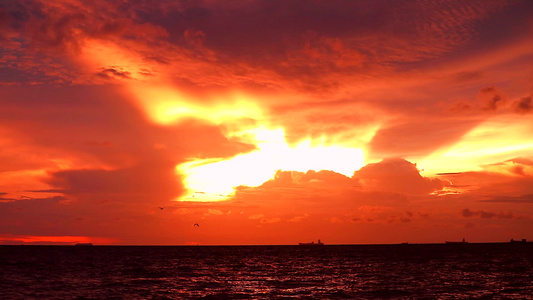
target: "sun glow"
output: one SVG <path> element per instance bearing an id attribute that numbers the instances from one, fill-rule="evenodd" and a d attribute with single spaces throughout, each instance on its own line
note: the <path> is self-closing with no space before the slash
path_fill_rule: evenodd
<path id="1" fill-rule="evenodd" d="M 309 170 L 330 170 L 349 176 L 363 166 L 363 150 L 352 145 L 346 146 L 333 145 L 331 140 L 309 139 L 290 146 L 285 139 L 285 133 L 282 128 L 271 129 L 266 112 L 258 103 L 270 103 L 263 94 L 260 102 L 256 97 L 235 90 L 221 93 L 190 94 L 175 86 L 164 70 L 151 72 L 150 64 L 129 52 L 111 43 L 104 44 L 91 41 L 86 48 L 87 65 L 109 68 L 112 75 L 120 77 L 126 75 L 136 80 L 121 80 L 124 91 L 133 102 L 145 115 L 147 119 L 156 124 L 170 126 L 185 119 L 201 119 L 220 127 L 228 138 L 236 139 L 256 146 L 256 150 L 230 158 L 192 158 L 187 162 L 176 166 L 176 172 L 184 177 L 184 183 L 190 193 L 177 200 L 200 201 L 214 201 L 226 199 L 234 194 L 236 186 L 258 186 L 272 178 L 278 170 L 287 170 L 305 172 Z M 361 137 L 368 138 L 367 131 L 356 136 L 360 139 L 355 144 L 362 144 Z M 371 129 L 372 136 L 376 131 Z M 142 75 L 148 72 L 150 76 Z"/>
<path id="2" fill-rule="evenodd" d="M 195 201 L 214 201 L 221 200 L 233 195 L 235 186 L 258 186 L 272 178 L 277 170 L 287 170 L 305 172 L 309 170 L 331 170 L 349 176 L 364 165 L 364 159 L 363 150 L 343 147 L 312 143 L 310 139 L 293 146 L 286 144 L 284 133 L 282 129 L 271 130 L 262 128 L 256 130 L 254 136 L 258 149 L 249 153 L 238 155 L 230 159 L 197 159 L 177 166 L 177 172 L 185 175 L 185 183 L 190 193 L 178 200 Z"/>
<path id="3" fill-rule="evenodd" d="M 187 117 L 205 119 L 216 124 L 220 124 L 226 121 L 242 118 L 261 118 L 262 114 L 261 110 L 253 102 L 246 99 L 246 97 L 237 93 L 232 93 L 221 99 L 210 97 L 209 100 L 199 101 L 169 85 L 140 84 L 138 85 L 129 87 L 137 103 L 153 122 L 159 124 L 168 125 Z"/>

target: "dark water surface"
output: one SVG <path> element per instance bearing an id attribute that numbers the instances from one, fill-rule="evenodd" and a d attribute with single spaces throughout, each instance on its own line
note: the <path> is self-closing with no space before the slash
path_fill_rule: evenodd
<path id="1" fill-rule="evenodd" d="M 533 299 L 533 243 L 521 244 L 501 244 L 428 245 L 352 245 L 312 247 L 290 246 L 89 246 L 85 247 L 65 246 L 0 246 L 0 299 L 256 299 L 306 298 L 311 299 L 363 299 L 382 298 L 413 299 Z"/>

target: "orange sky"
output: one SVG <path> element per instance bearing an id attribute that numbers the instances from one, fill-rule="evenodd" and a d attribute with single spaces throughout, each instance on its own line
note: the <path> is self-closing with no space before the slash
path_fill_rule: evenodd
<path id="1" fill-rule="evenodd" d="M 494 242 L 533 237 L 533 2 L 529 1 L 299 1 L 132 1 L 24 0 L 0 3 L 0 243 L 72 244 L 80 241 L 107 244 L 289 244 L 320 239 L 328 244 L 426 242 L 467 239 L 472 242 Z"/>

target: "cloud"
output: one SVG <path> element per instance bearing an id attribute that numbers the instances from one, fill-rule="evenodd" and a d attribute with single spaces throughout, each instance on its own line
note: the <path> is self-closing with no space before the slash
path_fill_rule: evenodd
<path id="1" fill-rule="evenodd" d="M 533 176 L 533 161 L 529 159 L 521 157 L 510 159 L 503 162 L 496 163 L 492 164 L 488 164 L 483 166 L 484 170 L 498 173 L 503 174 L 507 174 L 517 176 L 522 176 L 524 177 Z"/>
<path id="2" fill-rule="evenodd" d="M 457 191 L 461 194 L 467 194 L 476 196 L 481 201 L 487 201 L 487 198 L 493 199 L 496 194 L 504 198 L 512 199 L 533 193 L 533 172 L 530 159 L 520 157 L 496 163 L 484 165 L 480 171 L 476 171 L 453 173 L 444 173 L 439 175 L 442 181 L 448 180 L 451 184 L 445 188 L 449 191 Z"/>
<path id="3" fill-rule="evenodd" d="M 112 67 L 108 68 L 106 68 L 96 74 L 98 76 L 102 77 L 106 79 L 113 79 L 117 78 L 122 79 L 131 79 L 131 73 L 126 71 L 119 71 Z"/>
<path id="4" fill-rule="evenodd" d="M 85 38 L 105 38 L 109 39 L 118 38 L 141 39 L 151 41 L 168 35 L 163 28 L 148 23 L 140 24 L 133 19 L 128 17 L 129 12 L 126 6 L 122 7 L 122 16 L 113 12 L 119 4 L 111 4 L 101 1 L 97 1 L 83 5 L 77 1 L 58 3 L 53 3 L 37 1 L 30 1 L 28 6 L 21 6 L 17 13 L 23 13 L 25 17 L 16 19 L 26 21 L 23 25 L 26 35 L 32 38 L 29 42 L 31 47 L 50 48 L 55 50 L 68 48 L 73 49 L 80 49 Z M 107 15 L 109 18 L 101 18 Z"/>
<path id="5" fill-rule="evenodd" d="M 210 59 L 223 66 L 216 71 L 230 75 L 216 80 L 224 86 L 236 80 L 255 86 L 296 85 L 299 90 L 331 91 L 350 82 L 355 78 L 375 77 L 401 67 L 406 62 L 418 62 L 452 50 L 471 41 L 476 34 L 476 21 L 485 20 L 489 15 L 498 13 L 503 4 L 487 3 L 470 3 L 462 5 L 463 9 L 456 9 L 454 5 L 427 3 L 410 3 L 400 7 L 391 7 L 383 3 L 340 2 L 333 6 L 316 3 L 308 4 L 304 10 L 298 2 L 272 1 L 238 2 L 233 5 L 199 1 L 185 5 L 165 1 L 149 7 L 135 3 L 122 4 L 99 1 L 88 3 L 54 3 L 32 1 L 22 4 L 9 6 L 6 13 L 18 22 L 11 26 L 28 38 L 25 47 L 49 49 L 48 58 L 55 51 L 79 53 L 91 40 L 101 40 L 128 46 L 141 57 L 167 63 L 179 60 L 182 67 L 174 71 L 176 76 L 198 83 L 198 67 L 189 71 L 182 66 L 190 63 L 190 59 Z M 270 75 L 251 78 L 260 70 L 267 70 Z M 508 23 L 513 24 L 521 21 L 510 19 Z M 148 52 L 147 46 L 158 51 Z M 382 43 L 383 37 L 388 37 L 387 43 Z M 187 51 L 192 45 L 195 51 Z M 70 71 L 67 77 L 75 76 Z M 282 78 L 285 82 L 274 82 Z M 196 67 L 203 64 L 198 60 Z M 271 11 L 285 12 L 272 14 Z M 375 26 L 378 21 L 382 26 Z"/>
<path id="6" fill-rule="evenodd" d="M 204 215 L 212 215 L 217 216 L 224 215 L 224 214 L 221 210 L 217 209 L 208 209 L 208 212 Z"/>
<path id="7" fill-rule="evenodd" d="M 65 193 L 79 197 L 85 197 L 90 196 L 93 200 L 102 198 L 121 199 L 121 201 L 128 201 L 127 199 L 135 198 L 136 202 L 143 201 L 152 201 L 159 203 L 172 200 L 185 191 L 175 176 L 175 164 L 155 161 L 148 161 L 130 168 L 126 168 L 108 171 L 95 169 L 91 170 L 72 170 L 53 172 L 46 181 L 49 185 L 58 189 L 66 191 Z"/>
<path id="8" fill-rule="evenodd" d="M 507 101 L 507 96 L 493 86 L 486 87 L 481 89 L 477 96 L 478 100 L 481 104 L 482 110 L 489 111 L 495 111 L 505 105 Z"/>
<path id="9" fill-rule="evenodd" d="M 516 164 L 520 164 L 529 166 L 533 166 L 533 160 L 531 159 L 526 158 L 522 157 L 516 157 L 518 158 L 514 158 L 507 161 L 510 162 L 512 162 Z"/>
<path id="10" fill-rule="evenodd" d="M 278 170 L 273 179 L 266 182 L 261 185 L 260 188 L 280 188 L 287 187 L 285 188 L 296 187 L 324 187 L 347 186 L 354 186 L 354 182 L 344 175 L 332 171 L 326 170 L 316 171 L 310 170 L 306 172 L 288 171 L 284 171 Z"/>
<path id="11" fill-rule="evenodd" d="M 275 217 L 271 218 L 265 218 L 260 220 L 260 223 L 264 224 L 268 224 L 277 223 L 281 221 L 281 218 Z"/>
<path id="12" fill-rule="evenodd" d="M 462 120 L 456 121 L 453 127 L 448 126 L 450 121 L 445 119 L 429 120 L 418 120 L 414 119 L 402 124 L 394 124 L 389 127 L 381 128 L 375 135 L 370 143 L 371 151 L 375 157 L 386 157 L 392 155 L 399 155 L 403 157 L 420 157 L 425 156 L 444 146 L 454 142 L 466 132 L 478 124 L 478 120 Z"/>
<path id="13" fill-rule="evenodd" d="M 461 214 L 462 216 L 467 218 L 472 217 L 478 217 L 484 219 L 490 219 L 494 218 L 505 219 L 511 219 L 515 217 L 513 213 L 511 212 L 497 212 L 499 213 L 488 212 L 481 210 L 477 211 L 473 211 L 469 209 L 463 209 L 462 213 Z"/>
<path id="14" fill-rule="evenodd" d="M 1 211 L 9 214 L 0 217 L 2 232 L 32 235 L 104 236 L 113 235 L 123 243 L 139 243 L 142 239 L 158 244 L 157 236 L 168 235 L 167 229 L 156 229 L 155 218 L 165 218 L 174 214 L 155 214 L 157 206 L 166 206 L 165 212 L 171 212 L 172 200 L 184 193 L 182 178 L 176 171 L 176 165 L 192 157 L 219 158 L 230 157 L 240 152 L 250 151 L 253 146 L 225 137 L 221 127 L 192 119 L 168 126 L 158 126 L 147 122 L 140 112 L 122 95 L 112 88 L 103 86 L 67 87 L 60 88 L 39 86 L 25 87 L 14 87 L 0 89 L 2 109 L 0 113 L 0 161 L 0 186 L 4 192 Z M 141 224 L 148 230 L 137 237 L 128 237 L 133 224 Z M 185 215 L 193 224 L 199 217 L 196 209 Z M 169 218 L 166 223 L 170 228 L 176 224 Z M 154 235 L 148 232 L 149 228 L 160 233 Z M 52 198 L 43 198 L 42 193 L 50 194 Z M 19 195 L 29 195 L 30 200 Z M 153 148 L 157 144 L 165 146 Z"/>
<path id="15" fill-rule="evenodd" d="M 430 222 L 444 213 L 437 208 L 443 203 L 444 199 L 432 194 L 435 190 L 440 190 L 444 184 L 439 180 L 422 177 L 414 164 L 402 159 L 388 159 L 375 164 L 370 164 L 355 172 L 352 178 L 330 171 L 310 171 L 306 172 L 284 171 L 278 171 L 274 178 L 257 187 L 239 188 L 231 202 L 248 205 L 255 213 L 250 215 L 248 219 L 265 220 L 271 219 L 265 216 L 276 215 L 280 222 L 294 223 L 296 227 L 315 222 L 325 222 L 342 226 L 355 222 L 369 224 L 401 224 L 405 226 Z"/>
<path id="16" fill-rule="evenodd" d="M 525 114 L 531 112 L 533 109 L 533 104 L 532 97 L 530 96 L 528 97 L 524 97 L 518 100 L 514 103 L 515 111 L 518 113 Z"/>
<path id="17" fill-rule="evenodd" d="M 411 194 L 427 194 L 442 189 L 443 184 L 440 180 L 425 178 L 420 175 L 416 165 L 403 159 L 394 158 L 386 159 L 378 163 L 369 164 L 354 173 L 353 178 L 357 180 L 365 190 L 387 192 L 393 192 Z"/>
<path id="18" fill-rule="evenodd" d="M 533 108 L 530 96 L 520 98 L 513 100 L 501 90 L 493 86 L 481 88 L 476 97 L 477 99 L 477 103 L 469 100 L 459 100 L 447 105 L 443 105 L 452 113 L 459 113 L 475 115 L 479 112 L 489 112 L 503 114 L 517 113 L 518 114 L 528 114 L 531 110 Z"/>
<path id="19" fill-rule="evenodd" d="M 67 198 L 60 196 L 28 199 L 5 202 L 0 202 L 0 226 L 2 230 L 0 234 L 19 234 L 42 235 L 73 235 L 73 230 L 66 234 L 59 228 L 55 228 L 57 224 L 61 224 L 67 220 L 72 220 L 76 217 L 69 214 L 64 202 Z"/>
<path id="20" fill-rule="evenodd" d="M 186 42 L 196 47 L 202 47 L 205 42 L 206 37 L 205 33 L 200 30 L 194 30 L 189 28 L 184 31 L 184 32 L 183 36 Z"/>
<path id="21" fill-rule="evenodd" d="M 26 158 L 26 163 L 44 164 L 42 157 L 62 156 L 63 152 L 68 152 L 73 159 L 82 158 L 74 164 L 83 167 L 89 162 L 94 165 L 103 164 L 107 167 L 113 167 L 131 164 L 139 160 L 149 160 L 151 156 L 174 161 L 182 161 L 192 156 L 209 157 L 230 157 L 238 153 L 252 150 L 255 147 L 236 140 L 231 140 L 224 136 L 222 127 L 192 119 L 186 120 L 171 126 L 162 127 L 147 123 L 144 117 L 124 96 L 110 88 L 97 86 L 55 89 L 57 88 L 36 86 L 23 88 L 19 87 L 5 88 L 0 92 L 2 96 L 0 102 L 2 106 L 0 125 L 10 130 L 5 133 L 12 149 L 14 143 L 21 148 L 32 146 L 41 148 L 41 159 L 35 161 L 30 157 Z M 25 149 L 19 149 L 19 155 L 24 155 Z M 155 144 L 166 146 L 154 149 Z M 25 109 L 21 111 L 20 106 L 23 102 Z"/>

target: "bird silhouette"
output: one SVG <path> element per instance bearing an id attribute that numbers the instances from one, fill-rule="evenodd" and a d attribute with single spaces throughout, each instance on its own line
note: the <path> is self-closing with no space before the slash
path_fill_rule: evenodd
<path id="1" fill-rule="evenodd" d="M 163 210 L 165 208 L 163 207 L 159 207 L 160 210 Z"/>
<path id="2" fill-rule="evenodd" d="M 200 224 L 196 223 L 192 226 L 196 226 L 199 227 L 199 225 Z"/>

